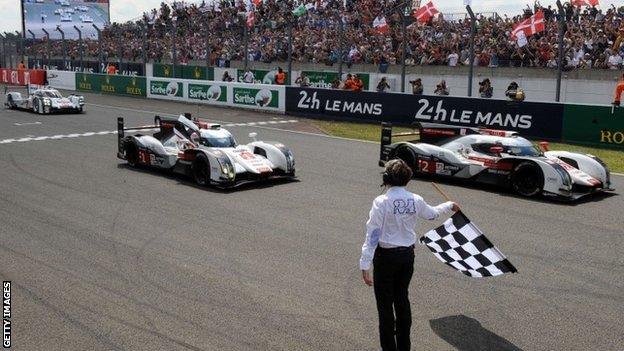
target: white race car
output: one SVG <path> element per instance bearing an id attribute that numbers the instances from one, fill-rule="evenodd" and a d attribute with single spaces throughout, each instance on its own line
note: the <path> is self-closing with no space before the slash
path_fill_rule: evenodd
<path id="1" fill-rule="evenodd" d="M 255 141 L 256 133 L 248 135 L 255 140 L 247 144 L 238 144 L 230 132 L 222 128 L 217 124 L 211 124 L 197 119 L 191 120 L 190 114 L 185 114 L 174 119 L 155 116 L 156 125 L 126 128 L 122 117 L 118 119 L 118 158 L 126 160 L 132 166 L 145 166 L 169 170 L 192 177 L 199 186 L 214 185 L 220 187 L 235 187 L 246 183 L 274 179 L 295 179 L 295 161 L 292 151 L 279 142 Z M 126 131 L 135 131 L 156 129 L 159 131 L 152 135 L 136 134 L 125 136 Z"/>
<path id="2" fill-rule="evenodd" d="M 83 96 L 76 95 L 72 94 L 67 97 L 63 97 L 58 90 L 48 87 L 38 87 L 28 86 L 29 94 L 25 99 L 20 92 L 7 92 L 6 95 L 5 107 L 12 109 L 17 109 L 30 110 L 36 113 L 43 114 L 49 114 L 59 112 L 68 112 L 79 113 L 83 112 L 85 101 Z"/>
<path id="3" fill-rule="evenodd" d="M 61 13 L 60 21 L 63 22 L 72 22 L 72 15 L 67 13 L 63 13 L 62 15 Z"/>
<path id="4" fill-rule="evenodd" d="M 63 15 L 64 12 L 63 9 L 59 9 L 61 8 L 57 9 L 54 12 L 55 15 Z"/>
<path id="5" fill-rule="evenodd" d="M 81 15 L 80 18 L 83 24 L 84 23 L 93 23 L 93 19 L 90 16 L 86 15 Z"/>
<path id="6" fill-rule="evenodd" d="M 548 151 L 548 143 L 540 143 L 541 151 L 528 140 L 519 136 L 516 132 L 427 123 L 419 123 L 419 132 L 392 134 L 392 126 L 386 123 L 382 125 L 380 167 L 392 159 L 402 159 L 411 167 L 415 175 L 431 175 L 462 179 L 477 183 L 497 185 L 510 188 L 519 195 L 530 197 L 541 194 L 547 196 L 570 200 L 574 200 L 593 193 L 612 190 L 609 170 L 605 163 L 593 155 L 561 151 Z M 392 143 L 392 136 L 420 135 L 419 142 L 400 142 Z"/>

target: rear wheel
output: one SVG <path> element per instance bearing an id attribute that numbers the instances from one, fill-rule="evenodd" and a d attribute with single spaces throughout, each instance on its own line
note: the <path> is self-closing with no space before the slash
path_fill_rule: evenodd
<path id="1" fill-rule="evenodd" d="M 39 104 L 38 100 L 33 100 L 33 112 L 39 114 Z"/>
<path id="2" fill-rule="evenodd" d="M 139 163 L 139 151 L 137 146 L 134 142 L 130 141 L 126 141 L 125 144 L 125 153 L 126 159 L 129 165 L 133 167 L 137 167 Z"/>
<path id="3" fill-rule="evenodd" d="M 198 154 L 193 163 L 192 168 L 192 172 L 193 178 L 198 186 L 207 186 L 210 182 L 210 167 L 209 162 L 206 156 L 202 154 Z"/>
<path id="4" fill-rule="evenodd" d="M 544 181 L 542 172 L 538 165 L 532 162 L 521 162 L 515 167 L 511 176 L 511 185 L 514 191 L 520 195 L 528 197 L 532 197 L 538 195 L 543 189 Z"/>

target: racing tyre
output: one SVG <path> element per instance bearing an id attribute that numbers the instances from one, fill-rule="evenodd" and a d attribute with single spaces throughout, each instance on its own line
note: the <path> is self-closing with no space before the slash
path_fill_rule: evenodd
<path id="1" fill-rule="evenodd" d="M 514 191 L 520 195 L 527 197 L 532 197 L 538 195 L 542 191 L 544 184 L 543 174 L 538 165 L 532 162 L 520 162 L 514 169 L 511 175 L 511 185 Z"/>
<path id="2" fill-rule="evenodd" d="M 125 153 L 126 159 L 129 165 L 133 167 L 137 167 L 139 164 L 139 151 L 137 146 L 134 142 L 130 141 L 126 141 L 125 144 Z"/>
<path id="3" fill-rule="evenodd" d="M 39 114 L 39 104 L 38 100 L 33 100 L 33 112 Z"/>
<path id="4" fill-rule="evenodd" d="M 408 166 L 412 169 L 413 175 L 417 175 L 416 174 L 418 170 L 417 163 L 417 156 L 415 152 L 411 149 L 407 147 L 400 147 L 396 152 L 393 158 L 397 158 L 402 160 L 405 161 Z"/>
<path id="5" fill-rule="evenodd" d="M 206 156 L 202 154 L 198 154 L 194 161 L 192 165 L 192 172 L 193 178 L 198 186 L 207 186 L 210 182 L 210 166 L 209 161 Z"/>
<path id="6" fill-rule="evenodd" d="M 8 95 L 7 97 L 7 101 L 9 109 L 15 109 L 15 105 L 12 95 Z"/>

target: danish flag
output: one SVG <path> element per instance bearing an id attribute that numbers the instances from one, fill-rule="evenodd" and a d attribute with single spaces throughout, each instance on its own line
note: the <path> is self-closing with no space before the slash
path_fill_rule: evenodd
<path id="1" fill-rule="evenodd" d="M 592 7 L 599 6 L 599 0 L 572 0 L 571 3 L 574 6 L 581 7 L 585 6 Z"/>
<path id="2" fill-rule="evenodd" d="M 253 4 L 257 7 L 258 6 L 262 3 L 262 0 L 252 0 Z"/>
<path id="3" fill-rule="evenodd" d="M 431 18 L 440 13 L 435 7 L 433 3 L 431 1 L 426 4 L 413 13 L 413 16 L 418 22 L 423 23 L 427 23 Z"/>
<path id="4" fill-rule="evenodd" d="M 545 24 L 543 11 L 539 10 L 534 15 L 527 19 L 514 25 L 512 32 L 512 38 L 516 39 L 519 32 L 523 31 L 526 37 L 545 31 Z"/>
<path id="5" fill-rule="evenodd" d="M 389 27 L 384 16 L 377 16 L 373 22 L 373 26 L 380 34 L 384 34 L 389 32 Z"/>

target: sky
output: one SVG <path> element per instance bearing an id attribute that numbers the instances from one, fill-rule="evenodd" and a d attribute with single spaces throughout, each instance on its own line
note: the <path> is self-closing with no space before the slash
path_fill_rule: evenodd
<path id="1" fill-rule="evenodd" d="M 138 17 L 145 11 L 159 6 L 162 0 L 110 0 L 110 12 L 111 21 L 116 22 L 124 21 Z M 533 1 L 523 0 L 473 0 L 472 5 L 474 12 L 497 12 L 501 15 L 506 14 L 517 14 L 528 4 L 533 4 Z M 0 32 L 4 32 L 8 31 L 13 32 L 17 30 L 21 31 L 20 0 L 0 0 Z M 444 13 L 448 13 L 465 12 L 463 2 L 463 0 L 433 0 L 436 7 Z M 616 3 L 622 4 L 622 0 L 600 0 L 601 7 L 605 9 Z M 543 0 L 539 2 L 544 6 L 553 5 L 554 8 L 556 0 Z M 202 2 L 200 1 L 187 1 L 188 2 Z"/>

